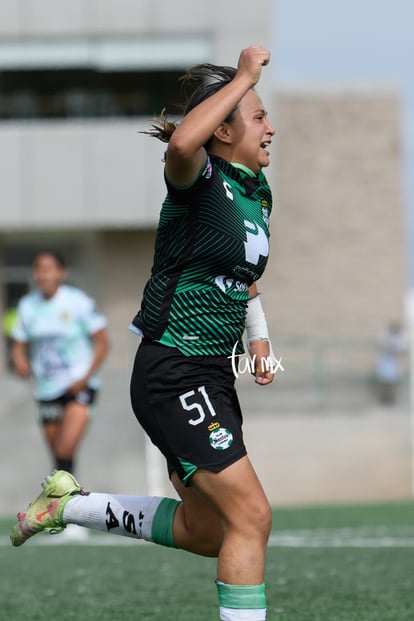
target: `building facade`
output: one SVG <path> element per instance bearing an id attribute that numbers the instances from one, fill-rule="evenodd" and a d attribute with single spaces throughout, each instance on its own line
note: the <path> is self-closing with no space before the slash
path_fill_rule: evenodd
<path id="1" fill-rule="evenodd" d="M 240 49 L 258 41 L 265 46 L 270 45 L 270 2 L 263 0 L 240 11 L 237 1 L 199 3 L 195 11 L 192 1 L 142 0 L 64 0 L 57 5 L 54 1 L 6 0 L 0 6 L 0 165 L 2 173 L 0 192 L 0 305 L 5 312 L 30 285 L 28 281 L 31 257 L 37 248 L 57 246 L 68 256 L 71 280 L 95 294 L 109 316 L 113 334 L 113 361 L 122 359 L 125 329 L 136 310 L 144 283 L 149 273 L 154 233 L 164 192 L 162 177 L 163 145 L 139 133 L 173 100 L 163 99 L 177 94 L 163 91 L 164 85 L 198 62 L 236 64 Z M 270 91 L 270 75 L 264 77 L 262 91 Z M 157 97 L 148 98 L 149 91 L 158 93 Z"/>
<path id="2" fill-rule="evenodd" d="M 164 107 L 176 103 L 173 85 L 188 66 L 201 62 L 236 65 L 240 49 L 257 42 L 270 49 L 273 0 L 195 3 L 189 0 L 15 0 L 2 0 L 0 7 L 0 306 L 4 315 L 30 286 L 30 265 L 34 251 L 44 247 L 58 248 L 67 256 L 71 281 L 93 294 L 108 318 L 112 347 L 105 369 L 103 410 L 108 407 L 105 438 L 118 431 L 112 412 L 130 410 L 127 382 L 137 341 L 128 329 L 150 271 L 157 220 L 164 193 L 162 177 L 164 145 L 140 133 Z M 283 90 L 276 87 L 273 68 L 265 69 L 258 89 L 277 132 L 272 145 L 272 164 L 266 172 L 274 191 L 275 206 L 271 224 L 271 256 L 260 286 L 274 347 L 285 368 L 260 402 L 264 414 L 251 433 L 271 438 L 268 415 L 279 414 L 275 432 L 289 455 L 280 452 L 281 468 L 274 462 L 273 445 L 258 452 L 272 502 L 290 502 L 399 497 L 410 493 L 410 459 L 405 420 L 392 440 L 394 454 L 399 456 L 399 486 L 385 479 L 360 478 L 358 488 L 338 485 L 333 454 L 320 452 L 319 468 L 331 479 L 317 491 L 318 470 L 313 481 L 308 480 L 311 446 L 303 444 L 300 456 L 294 453 L 296 429 L 284 427 L 283 415 L 338 406 L 330 386 L 341 396 L 340 412 L 359 394 L 358 408 L 373 397 L 365 388 L 373 372 L 376 338 L 390 320 L 403 318 L 406 278 L 402 174 L 402 148 L 399 93 L 381 87 L 327 91 L 316 89 Z M 112 489 L 123 489 L 120 481 L 136 480 L 128 468 L 135 459 L 132 432 L 125 435 L 124 454 L 106 475 Z M 297 486 L 284 487 L 269 467 L 269 456 L 278 473 L 297 470 Z M 251 378 L 241 377 L 240 389 L 252 411 L 258 408 L 258 397 L 250 397 Z M 101 456 L 86 457 L 92 482 L 99 481 Z M 7 377 L 6 337 L 0 360 L 0 377 Z M 386 432 L 373 451 L 379 455 L 388 453 Z M 324 420 L 323 448 L 335 445 Z M 364 464 L 364 441 L 354 456 L 355 464 Z M 11 410 L 3 418 L 14 429 L 14 414 Z M 368 439 L 372 430 L 367 422 L 361 433 Z"/>

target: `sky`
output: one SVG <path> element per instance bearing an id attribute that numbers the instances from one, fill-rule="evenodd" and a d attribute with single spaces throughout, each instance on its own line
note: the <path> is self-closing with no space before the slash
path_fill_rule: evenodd
<path id="1" fill-rule="evenodd" d="M 273 29 L 272 70 L 276 82 L 282 85 L 290 85 L 311 83 L 325 86 L 343 84 L 391 85 L 400 89 L 402 108 L 402 133 L 404 149 L 405 204 L 408 233 L 408 257 L 411 286 L 414 286 L 414 62 L 414 0 L 273 0 Z"/>

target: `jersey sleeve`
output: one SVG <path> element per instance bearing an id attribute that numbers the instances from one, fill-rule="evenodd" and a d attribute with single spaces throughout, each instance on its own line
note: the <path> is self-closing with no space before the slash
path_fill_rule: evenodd
<path id="1" fill-rule="evenodd" d="M 182 204 L 186 203 L 190 204 L 196 201 L 199 196 L 204 192 L 206 187 L 208 186 L 213 175 L 213 166 L 208 154 L 206 160 L 198 175 L 192 184 L 183 187 L 175 186 L 170 182 L 164 173 L 165 180 L 169 196 L 172 201 L 178 204 Z"/>
<path id="2" fill-rule="evenodd" d="M 85 331 L 90 335 L 92 335 L 106 327 L 107 323 L 106 317 L 98 311 L 95 300 L 82 292 L 79 292 L 79 309 L 80 319 L 85 327 Z"/>

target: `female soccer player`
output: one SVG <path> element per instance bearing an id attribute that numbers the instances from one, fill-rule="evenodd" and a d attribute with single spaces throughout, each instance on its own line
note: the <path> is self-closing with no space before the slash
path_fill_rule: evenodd
<path id="1" fill-rule="evenodd" d="M 264 579 L 265 556 L 272 515 L 266 496 L 246 453 L 242 433 L 242 418 L 235 388 L 231 357 L 242 352 L 241 341 L 245 327 L 257 384 L 268 385 L 275 375 L 269 362 L 270 344 L 266 323 L 256 285 L 265 268 L 268 255 L 268 222 L 271 209 L 271 192 L 261 169 L 269 165 L 269 148 L 274 132 L 262 103 L 254 88 L 270 58 L 269 52 L 258 45 L 241 51 L 237 69 L 207 65 L 196 66 L 185 77 L 204 80 L 189 99 L 182 121 L 177 127 L 163 116 L 149 133 L 167 142 L 165 173 L 167 195 L 161 212 L 151 276 L 144 291 L 141 307 L 131 326 L 143 337 L 137 353 L 131 381 L 131 402 L 138 420 L 166 459 L 171 480 L 181 500 L 85 493 L 77 482 L 65 472 L 57 472 L 45 481 L 44 490 L 15 526 L 12 533 L 13 545 L 20 545 L 34 533 L 75 523 L 88 527 L 139 538 L 217 558 L 217 584 L 221 621 L 264 621 L 266 614 Z"/>
<path id="2" fill-rule="evenodd" d="M 104 360 L 108 347 L 106 331 L 106 319 L 96 311 L 94 301 L 82 291 L 64 283 L 66 276 L 65 260 L 59 254 L 51 251 L 42 251 L 35 256 L 33 267 L 33 279 L 37 289 L 24 296 L 19 302 L 16 323 L 12 331 L 12 363 L 17 374 L 24 378 L 34 376 L 34 394 L 39 406 L 39 417 L 57 469 L 73 472 L 76 451 L 89 422 L 89 407 L 94 401 L 99 382 L 95 372 Z"/>

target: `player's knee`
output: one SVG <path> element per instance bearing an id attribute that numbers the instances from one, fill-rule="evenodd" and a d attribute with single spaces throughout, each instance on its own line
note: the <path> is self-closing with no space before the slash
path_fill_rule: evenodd
<path id="1" fill-rule="evenodd" d="M 267 541 L 269 535 L 271 530 L 272 520 L 272 514 L 270 506 L 267 500 L 263 499 L 263 500 L 257 503 L 253 513 L 252 526 L 257 530 L 258 534 L 262 537 Z"/>
<path id="2" fill-rule="evenodd" d="M 263 542 L 266 543 L 271 530 L 272 520 L 272 514 L 270 506 L 265 498 L 260 500 L 253 502 L 246 506 L 244 511 L 239 511 L 231 518 L 231 523 L 237 530 L 245 533 L 250 539 L 254 538 Z"/>
<path id="3" fill-rule="evenodd" d="M 267 500 L 264 504 L 261 514 L 261 524 L 262 532 L 266 539 L 267 540 L 270 534 L 272 526 L 272 513 L 271 508 Z"/>

